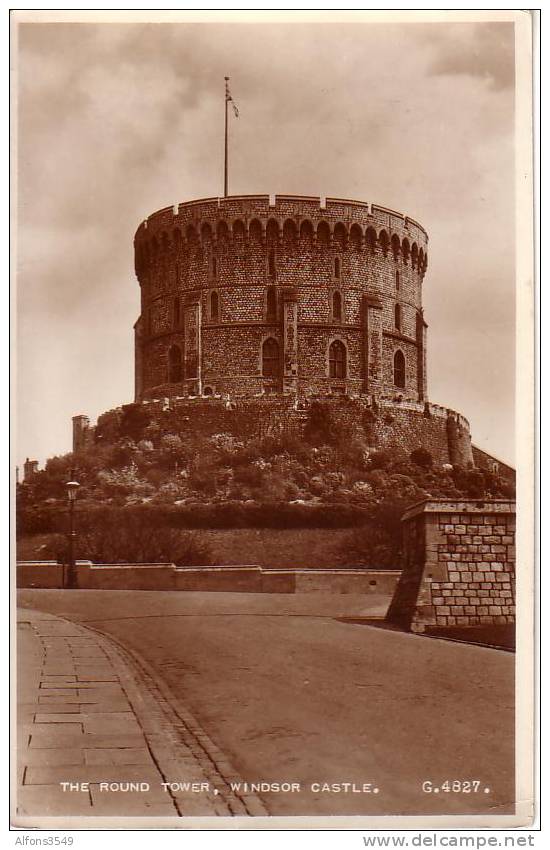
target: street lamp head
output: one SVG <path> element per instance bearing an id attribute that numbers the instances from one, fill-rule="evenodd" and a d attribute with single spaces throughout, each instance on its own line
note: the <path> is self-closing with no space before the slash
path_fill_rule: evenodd
<path id="1" fill-rule="evenodd" d="M 76 498 L 76 492 L 80 485 L 77 481 L 70 481 L 66 483 L 67 492 L 69 501 L 74 501 Z"/>

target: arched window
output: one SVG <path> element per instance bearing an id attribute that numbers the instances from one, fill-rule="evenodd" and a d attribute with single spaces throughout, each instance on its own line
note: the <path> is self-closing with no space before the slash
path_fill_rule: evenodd
<path id="1" fill-rule="evenodd" d="M 333 292 L 332 301 L 332 305 L 333 321 L 338 322 L 342 322 L 342 294 L 337 290 Z"/>
<path id="2" fill-rule="evenodd" d="M 396 270 L 395 277 L 395 284 L 396 290 L 399 290 L 400 288 L 400 275 L 398 270 Z"/>
<path id="3" fill-rule="evenodd" d="M 274 287 L 268 287 L 267 291 L 266 300 L 266 321 L 272 322 L 276 320 L 277 316 L 277 304 L 276 291 Z"/>
<path id="4" fill-rule="evenodd" d="M 176 297 L 174 300 L 173 315 L 173 323 L 174 329 L 178 329 L 180 326 L 181 317 L 180 298 Z"/>
<path id="5" fill-rule="evenodd" d="M 346 378 L 346 350 L 344 345 L 340 340 L 336 340 L 329 346 L 329 378 L 344 379 Z"/>
<path id="6" fill-rule="evenodd" d="M 335 257 L 334 262 L 334 276 L 337 280 L 338 279 L 340 278 L 341 270 L 341 262 L 339 257 Z"/>
<path id="7" fill-rule="evenodd" d="M 405 388 L 405 380 L 406 376 L 405 371 L 405 358 L 401 350 L 395 351 L 394 360 L 394 385 L 401 388 Z"/>
<path id="8" fill-rule="evenodd" d="M 169 364 L 169 373 L 168 377 L 169 383 L 179 383 L 182 379 L 182 354 L 181 349 L 175 345 L 170 348 L 168 358 Z"/>
<path id="9" fill-rule="evenodd" d="M 274 278 L 276 275 L 276 270 L 275 251 L 270 249 L 268 256 L 268 271 L 269 277 Z"/>
<path id="10" fill-rule="evenodd" d="M 280 367 L 279 346 L 276 340 L 272 338 L 267 338 L 262 345 L 262 375 L 265 377 L 275 377 L 279 375 Z"/>
<path id="11" fill-rule="evenodd" d="M 217 292 L 213 291 L 210 296 L 210 319 L 214 321 L 219 321 L 219 297 Z"/>
<path id="12" fill-rule="evenodd" d="M 401 308 L 399 304 L 395 304 L 395 326 L 396 330 L 401 331 L 402 318 L 401 315 Z"/>

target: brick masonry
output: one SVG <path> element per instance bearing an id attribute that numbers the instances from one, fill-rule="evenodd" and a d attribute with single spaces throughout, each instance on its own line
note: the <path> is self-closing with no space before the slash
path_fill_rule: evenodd
<path id="1" fill-rule="evenodd" d="M 443 500 L 421 502 L 404 514 L 404 569 L 388 614 L 388 619 L 419 633 L 432 625 L 439 628 L 506 624 L 515 622 L 515 502 L 508 500 L 481 501 L 477 500 L 455 502 Z"/>

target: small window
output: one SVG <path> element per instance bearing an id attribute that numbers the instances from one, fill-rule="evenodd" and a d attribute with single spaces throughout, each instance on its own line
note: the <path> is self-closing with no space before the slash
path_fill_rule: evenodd
<path id="1" fill-rule="evenodd" d="M 400 275 L 398 270 L 396 270 L 395 277 L 395 284 L 396 290 L 399 290 L 400 288 Z"/>
<path id="2" fill-rule="evenodd" d="M 405 388 L 405 358 L 402 352 L 399 349 L 394 356 L 394 385 L 401 388 Z"/>
<path id="3" fill-rule="evenodd" d="M 174 300 L 173 321 L 174 330 L 180 328 L 181 316 L 181 311 L 180 298 L 176 297 Z"/>
<path id="4" fill-rule="evenodd" d="M 169 383 L 179 383 L 182 379 L 182 354 L 181 349 L 177 346 L 172 346 L 169 351 L 168 360 L 169 370 Z"/>
<path id="5" fill-rule="evenodd" d="M 219 321 L 219 298 L 218 293 L 214 291 L 210 296 L 210 317 L 212 321 Z"/>
<path id="6" fill-rule="evenodd" d="M 268 256 L 268 271 L 269 277 L 274 278 L 276 275 L 276 268 L 275 251 L 270 249 Z"/>
<path id="7" fill-rule="evenodd" d="M 269 339 L 265 340 L 262 346 L 262 375 L 265 377 L 276 377 L 279 375 L 280 367 L 279 346 L 276 340 L 270 337 Z"/>
<path id="8" fill-rule="evenodd" d="M 268 287 L 267 291 L 266 300 L 266 320 L 269 322 L 275 322 L 277 315 L 277 302 L 276 291 L 274 287 Z"/>
<path id="9" fill-rule="evenodd" d="M 332 305 L 333 319 L 336 322 L 342 322 L 342 295 L 338 290 L 333 293 Z"/>
<path id="10" fill-rule="evenodd" d="M 206 396 L 212 396 L 213 394 L 213 388 L 210 386 L 205 386 L 203 390 L 203 395 Z"/>
<path id="11" fill-rule="evenodd" d="M 334 260 L 334 276 L 336 279 L 340 279 L 341 269 L 341 263 L 340 258 L 336 257 Z"/>
<path id="12" fill-rule="evenodd" d="M 401 309 L 400 305 L 396 303 L 395 308 L 395 326 L 396 330 L 401 331 L 402 322 Z"/>
<path id="13" fill-rule="evenodd" d="M 340 340 L 336 340 L 330 345 L 329 352 L 329 378 L 346 379 L 346 350 L 344 345 Z"/>

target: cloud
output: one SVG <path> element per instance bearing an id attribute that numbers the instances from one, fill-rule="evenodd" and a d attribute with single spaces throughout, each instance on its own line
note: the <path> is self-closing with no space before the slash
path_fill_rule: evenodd
<path id="1" fill-rule="evenodd" d="M 433 37 L 426 36 L 426 40 L 432 42 L 434 55 L 429 66 L 429 73 L 443 76 L 462 75 L 480 79 L 495 91 L 513 88 L 515 80 L 514 65 L 514 23 L 494 23 L 492 24 L 456 24 L 449 27 L 448 34 L 442 38 L 440 33 Z"/>

